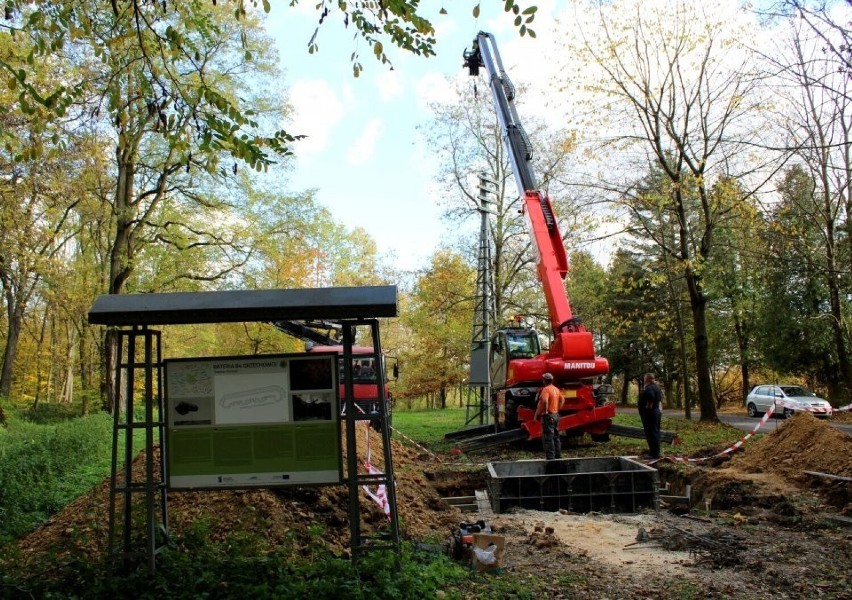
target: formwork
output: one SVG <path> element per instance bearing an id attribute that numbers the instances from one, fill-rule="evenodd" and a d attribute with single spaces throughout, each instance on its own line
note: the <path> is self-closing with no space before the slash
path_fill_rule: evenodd
<path id="1" fill-rule="evenodd" d="M 658 474 L 656 469 L 625 457 L 595 457 L 557 460 L 532 460 L 488 463 L 488 488 L 491 507 L 495 513 L 504 513 L 514 508 L 549 511 L 563 509 L 579 513 L 596 512 L 619 513 L 633 513 L 645 508 L 656 509 L 658 504 Z"/>

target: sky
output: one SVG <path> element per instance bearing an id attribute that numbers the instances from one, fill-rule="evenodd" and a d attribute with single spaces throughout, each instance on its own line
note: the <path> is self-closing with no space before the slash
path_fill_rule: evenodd
<path id="1" fill-rule="evenodd" d="M 449 15 L 440 15 L 441 0 L 423 1 L 423 14 L 436 26 L 436 56 L 423 57 L 385 46 L 393 64 L 393 71 L 375 59 L 367 43 L 356 41 L 355 28 L 344 29 L 340 15 L 332 12 L 322 25 L 317 38 L 320 51 L 309 55 L 307 46 L 319 18 L 313 0 L 302 0 L 296 8 L 274 2 L 265 25 L 277 44 L 293 114 L 287 131 L 309 136 L 293 145 L 297 161 L 290 177 L 291 192 L 316 189 L 318 202 L 330 210 L 337 221 L 351 230 L 360 226 L 374 239 L 380 252 L 397 267 L 408 271 L 427 267 L 434 251 L 451 240 L 453 234 L 441 220 L 440 198 L 436 190 L 437 162 L 418 132 L 418 126 L 427 127 L 431 118 L 427 103 L 451 96 L 445 77 L 467 77 L 461 57 L 480 29 L 494 34 L 508 75 L 513 82 L 545 86 L 549 77 L 545 58 L 556 0 L 524 2 L 538 6 L 538 13 L 532 25 L 538 37 L 521 37 L 499 0 L 483 0 L 479 19 L 473 19 L 474 0 L 442 0 Z M 350 56 L 357 49 L 364 72 L 357 78 L 353 77 Z M 473 216 L 470 230 L 478 232 L 478 217 Z"/>

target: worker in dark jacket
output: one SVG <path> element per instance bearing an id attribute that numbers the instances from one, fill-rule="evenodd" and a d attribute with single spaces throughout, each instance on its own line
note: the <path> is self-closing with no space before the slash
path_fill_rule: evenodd
<path id="1" fill-rule="evenodd" d="M 644 377 L 644 384 L 638 398 L 638 408 L 649 450 L 648 456 L 652 459 L 660 459 L 660 438 L 662 407 L 662 392 L 655 380 L 654 374 L 648 372 Z"/>
<path id="2" fill-rule="evenodd" d="M 535 419 L 542 421 L 542 441 L 545 454 L 547 460 L 557 459 L 561 458 L 561 442 L 558 429 L 559 413 L 558 413 L 562 400 L 562 396 L 559 390 L 553 383 L 553 375 L 545 372 L 542 378 L 543 386 L 539 391 Z"/>

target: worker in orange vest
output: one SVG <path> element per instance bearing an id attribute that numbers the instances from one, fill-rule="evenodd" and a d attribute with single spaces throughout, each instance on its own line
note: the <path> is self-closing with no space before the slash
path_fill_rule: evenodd
<path id="1" fill-rule="evenodd" d="M 553 375 L 545 372 L 542 377 L 543 387 L 538 391 L 535 419 L 542 421 L 542 441 L 545 454 L 547 460 L 557 459 L 561 458 L 561 442 L 558 429 L 559 411 L 562 400 L 562 396 L 559 390 L 553 383 Z"/>

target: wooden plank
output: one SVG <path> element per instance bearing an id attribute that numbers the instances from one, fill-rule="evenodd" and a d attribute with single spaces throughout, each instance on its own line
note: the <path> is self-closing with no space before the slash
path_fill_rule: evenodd
<path id="1" fill-rule="evenodd" d="M 458 497 L 446 497 L 441 499 L 451 505 L 468 504 L 476 504 L 476 496 L 462 496 Z"/>
<path id="2" fill-rule="evenodd" d="M 492 510 L 487 491 L 483 490 L 475 490 L 476 502 L 478 507 L 478 511 L 481 515 L 486 516 L 493 516 L 493 510 Z"/>
<path id="3" fill-rule="evenodd" d="M 837 481 L 852 482 L 852 477 L 839 476 L 831 474 L 812 471 L 803 471 L 803 473 L 811 476 L 823 478 Z"/>

